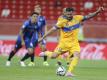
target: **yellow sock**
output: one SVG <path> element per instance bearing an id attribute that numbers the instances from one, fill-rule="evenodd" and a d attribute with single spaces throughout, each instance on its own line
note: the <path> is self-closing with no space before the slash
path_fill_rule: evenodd
<path id="1" fill-rule="evenodd" d="M 46 51 L 45 54 L 47 56 L 50 58 L 52 57 L 53 52 L 49 51 Z"/>
<path id="2" fill-rule="evenodd" d="M 73 71 L 75 66 L 77 65 L 79 58 L 78 57 L 74 57 L 72 61 L 70 63 L 68 70 L 68 72 L 72 72 Z"/>

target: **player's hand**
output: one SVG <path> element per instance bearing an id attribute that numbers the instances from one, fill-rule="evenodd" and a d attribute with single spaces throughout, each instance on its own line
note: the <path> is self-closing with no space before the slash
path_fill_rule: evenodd
<path id="1" fill-rule="evenodd" d="M 104 7 L 99 7 L 97 11 L 100 12 L 104 11 Z"/>

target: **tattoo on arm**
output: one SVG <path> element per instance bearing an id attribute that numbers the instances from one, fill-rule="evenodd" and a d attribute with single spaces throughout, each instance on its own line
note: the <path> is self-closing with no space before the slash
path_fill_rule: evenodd
<path id="1" fill-rule="evenodd" d="M 95 12 L 91 13 L 88 15 L 86 15 L 84 20 L 82 21 L 92 18 L 98 14 L 102 11 L 103 11 L 103 7 L 99 7 L 99 9 Z"/>

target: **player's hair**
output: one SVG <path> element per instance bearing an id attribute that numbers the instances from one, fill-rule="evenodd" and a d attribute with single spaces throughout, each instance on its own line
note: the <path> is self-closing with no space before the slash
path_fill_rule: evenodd
<path id="1" fill-rule="evenodd" d="M 40 7 L 42 6 L 38 4 L 33 7 Z"/>
<path id="2" fill-rule="evenodd" d="M 74 8 L 68 7 L 69 8 L 64 8 L 65 13 L 66 12 L 75 11 Z"/>
<path id="3" fill-rule="evenodd" d="M 35 14 L 38 15 L 40 15 L 36 12 L 32 12 L 31 15 L 31 16 Z"/>

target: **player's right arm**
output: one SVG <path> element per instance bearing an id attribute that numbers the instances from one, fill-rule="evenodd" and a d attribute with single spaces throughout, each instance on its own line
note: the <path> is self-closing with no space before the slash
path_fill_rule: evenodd
<path id="1" fill-rule="evenodd" d="M 19 32 L 19 33 L 21 37 L 22 45 L 24 45 L 25 44 L 24 39 L 24 33 L 23 35 L 24 31 L 25 27 L 26 29 L 27 23 L 26 21 L 22 26 Z"/>
<path id="2" fill-rule="evenodd" d="M 24 46 L 24 42 L 23 33 L 23 29 L 21 29 L 19 33 L 21 37 L 22 46 L 23 44 Z"/>
<path id="3" fill-rule="evenodd" d="M 62 27 L 62 21 L 58 20 L 57 24 L 50 29 L 46 34 L 44 34 L 42 38 L 40 38 L 38 42 L 40 42 L 50 34 L 54 32 Z"/>
<path id="4" fill-rule="evenodd" d="M 58 29 L 55 27 L 53 27 L 45 34 L 44 35 L 42 38 L 40 38 L 38 42 L 40 42 L 50 34 L 56 31 Z"/>

